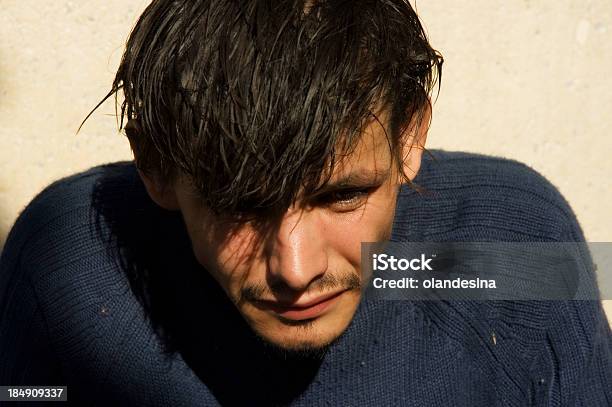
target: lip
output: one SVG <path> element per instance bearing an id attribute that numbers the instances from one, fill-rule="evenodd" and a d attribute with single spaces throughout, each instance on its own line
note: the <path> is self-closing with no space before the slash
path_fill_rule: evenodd
<path id="1" fill-rule="evenodd" d="M 346 290 L 327 294 L 299 303 L 289 304 L 275 301 L 265 300 L 256 301 L 259 307 L 273 312 L 283 318 L 296 321 L 309 319 L 313 319 L 322 315 Z"/>

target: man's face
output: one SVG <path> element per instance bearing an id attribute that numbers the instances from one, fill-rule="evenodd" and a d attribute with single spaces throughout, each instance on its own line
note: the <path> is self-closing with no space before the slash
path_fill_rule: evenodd
<path id="1" fill-rule="evenodd" d="M 268 342 L 288 350 L 310 350 L 324 347 L 341 335 L 352 319 L 359 303 L 364 282 L 360 267 L 361 242 L 389 240 L 399 184 L 398 170 L 392 160 L 383 126 L 375 120 L 365 130 L 355 150 L 336 165 L 330 180 L 318 195 L 305 198 L 279 217 L 273 228 L 264 233 L 248 223 L 231 227 L 216 218 L 200 204 L 188 182 L 180 181 L 175 187 L 176 198 L 186 224 L 195 255 L 200 264 L 210 271 L 254 331 Z"/>

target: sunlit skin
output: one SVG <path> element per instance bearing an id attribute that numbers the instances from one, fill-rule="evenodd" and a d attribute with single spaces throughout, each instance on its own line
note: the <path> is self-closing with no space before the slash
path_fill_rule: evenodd
<path id="1" fill-rule="evenodd" d="M 171 188 L 159 189 L 151 179 L 141 174 L 151 196 L 158 204 L 169 209 L 179 209 L 182 213 L 196 258 L 215 278 L 253 330 L 266 341 L 286 350 L 309 350 L 323 348 L 340 336 L 348 326 L 359 304 L 363 279 L 360 268 L 361 242 L 389 240 L 401 178 L 390 152 L 382 120 L 372 120 L 363 132 L 354 151 L 335 166 L 330 180 L 316 196 L 302 197 L 278 219 L 273 229 L 264 234 L 249 223 L 231 227 L 216 218 L 200 203 L 187 178 L 179 178 Z M 405 152 L 404 171 L 413 179 L 419 167 L 426 132 L 424 128 L 408 136 Z"/>

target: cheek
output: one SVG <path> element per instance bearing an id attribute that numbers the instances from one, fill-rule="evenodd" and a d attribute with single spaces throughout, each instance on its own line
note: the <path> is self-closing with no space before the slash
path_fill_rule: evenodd
<path id="1" fill-rule="evenodd" d="M 369 200 L 364 209 L 360 209 L 354 212 L 341 214 L 332 214 L 328 217 L 323 229 L 323 233 L 328 244 L 333 247 L 340 255 L 356 267 L 359 267 L 361 259 L 361 242 L 374 242 L 388 240 L 390 236 L 395 207 L 395 200 L 386 196 L 384 197 L 373 197 Z"/>
<path id="2" fill-rule="evenodd" d="M 210 272 L 223 288 L 229 293 L 235 291 L 235 287 L 240 285 L 242 281 L 246 279 L 250 265 L 254 258 L 256 240 L 254 233 L 245 229 L 229 232 L 225 230 L 210 230 L 207 232 L 202 228 L 198 230 L 191 230 L 190 234 L 195 256 L 199 263 Z"/>

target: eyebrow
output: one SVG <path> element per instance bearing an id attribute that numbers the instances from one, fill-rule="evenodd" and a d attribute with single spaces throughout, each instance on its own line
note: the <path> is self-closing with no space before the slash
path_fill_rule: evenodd
<path id="1" fill-rule="evenodd" d="M 348 174 L 336 180 L 331 181 L 321 186 L 316 195 L 324 194 L 328 192 L 342 189 L 357 188 L 364 188 L 377 186 L 381 184 L 389 178 L 390 174 L 389 170 L 378 171 L 376 170 L 363 169 Z"/>

